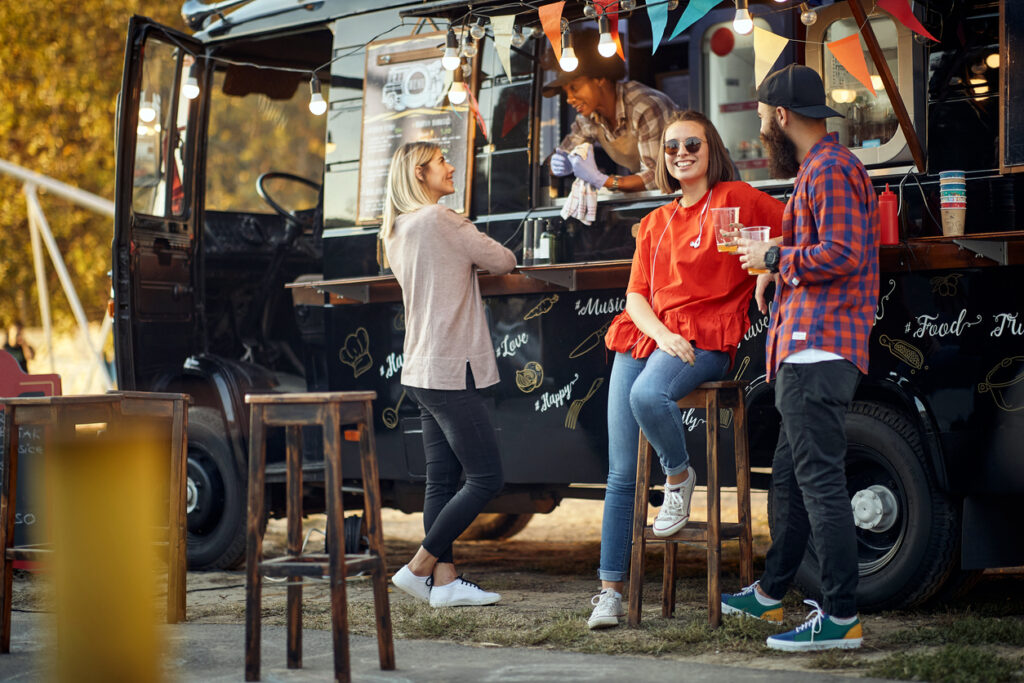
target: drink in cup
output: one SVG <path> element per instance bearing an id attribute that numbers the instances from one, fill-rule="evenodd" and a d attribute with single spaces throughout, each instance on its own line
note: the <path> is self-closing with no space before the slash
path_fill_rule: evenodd
<path id="1" fill-rule="evenodd" d="M 711 209 L 711 216 L 718 252 L 735 253 L 737 248 L 735 241 L 736 232 L 731 226 L 739 221 L 739 207 L 722 207 Z"/>
<path id="2" fill-rule="evenodd" d="M 770 226 L 750 226 L 740 228 L 740 237 L 754 241 L 760 241 L 764 242 L 770 239 Z M 767 274 L 771 272 L 766 269 L 760 269 L 750 268 L 747 273 L 754 274 Z"/>

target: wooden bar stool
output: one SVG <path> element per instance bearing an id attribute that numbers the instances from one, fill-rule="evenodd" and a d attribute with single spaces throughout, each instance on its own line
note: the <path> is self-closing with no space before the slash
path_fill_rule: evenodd
<path id="1" fill-rule="evenodd" d="M 246 402 L 250 404 L 250 423 L 246 574 L 246 638 L 245 675 L 247 682 L 260 680 L 261 632 L 261 593 L 263 576 L 287 577 L 287 668 L 301 668 L 302 578 L 329 575 L 330 587 L 335 681 L 351 681 L 348 639 L 346 576 L 365 570 L 372 574 L 380 666 L 381 670 L 394 670 L 395 662 L 381 523 L 381 506 L 373 424 L 372 402 L 377 394 L 371 391 L 336 392 L 246 395 Z M 328 553 L 302 554 L 302 426 L 322 426 L 326 492 Z M 287 554 L 281 557 L 262 561 L 266 445 L 265 440 L 267 426 L 286 427 L 287 516 Z M 359 441 L 364 505 L 364 519 L 369 545 L 368 553 L 346 556 L 342 496 L 341 442 L 343 426 L 355 425 Z"/>
<path id="2" fill-rule="evenodd" d="M 76 424 L 107 423 L 108 429 L 115 430 L 127 421 L 147 419 L 168 422 L 170 448 L 169 473 L 167 622 L 172 623 L 184 621 L 186 613 L 186 515 L 185 510 L 187 439 L 187 395 L 143 392 L 112 392 L 98 395 L 19 398 L 3 398 L 5 446 L 2 456 L 2 484 L 0 488 L 0 625 L 0 653 L 9 653 L 10 639 L 13 562 L 38 560 L 53 549 L 47 544 L 14 546 L 14 526 L 16 510 L 19 426 L 38 426 L 43 428 L 43 457 L 57 457 L 45 447 L 57 432 L 67 437 L 74 436 Z"/>
<path id="3" fill-rule="evenodd" d="M 694 408 L 706 410 L 707 504 L 707 522 L 689 521 L 678 533 L 666 538 L 656 537 L 647 522 L 653 449 L 641 430 L 639 441 L 629 586 L 628 624 L 638 626 L 641 619 L 645 550 L 648 543 L 665 543 L 662 591 L 662 617 L 671 617 L 675 608 L 675 569 L 677 544 L 681 542 L 702 542 L 706 544 L 708 568 L 708 605 L 710 626 L 717 628 L 721 622 L 720 583 L 721 539 L 735 539 L 739 541 L 741 583 L 746 586 L 753 583 L 750 478 L 746 419 L 743 393 L 747 382 L 737 381 L 705 382 L 677 403 L 680 409 Z M 720 490 L 718 472 L 718 434 L 720 409 L 731 409 L 738 502 L 738 522 L 721 523 Z"/>

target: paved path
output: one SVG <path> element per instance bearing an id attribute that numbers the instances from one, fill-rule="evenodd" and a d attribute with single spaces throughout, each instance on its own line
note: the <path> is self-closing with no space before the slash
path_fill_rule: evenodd
<path id="1" fill-rule="evenodd" d="M 728 681 L 732 683 L 760 682 L 793 683 L 849 679 L 820 672 L 809 673 L 779 670 L 759 670 L 653 658 L 581 654 L 529 648 L 485 648 L 427 641 L 395 640 L 398 671 L 379 671 L 375 638 L 354 637 L 350 639 L 353 681 L 401 681 L 459 683 L 600 682 L 685 680 L 689 683 Z M 170 681 L 244 681 L 243 625 L 186 624 L 165 627 L 170 652 L 166 666 Z M 285 632 L 283 627 L 263 626 L 262 681 L 292 683 L 329 680 L 332 669 L 330 632 L 306 629 L 303 634 L 303 670 L 285 669 Z M 49 656 L 43 618 L 36 614 L 17 613 L 13 614 L 11 654 L 0 655 L 0 681 L 45 681 L 45 657 Z"/>

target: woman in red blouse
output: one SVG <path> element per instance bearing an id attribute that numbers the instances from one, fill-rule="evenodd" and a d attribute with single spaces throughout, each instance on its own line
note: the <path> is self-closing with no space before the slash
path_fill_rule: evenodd
<path id="1" fill-rule="evenodd" d="M 604 509 L 599 576 L 603 590 L 591 600 L 595 606 L 588 623 L 591 628 L 615 626 L 624 612 L 621 601 L 630 550 L 638 436 L 640 426 L 656 450 L 667 478 L 665 501 L 653 526 L 655 535 L 668 536 L 682 528 L 688 520 L 695 475 L 689 464 L 683 424 L 675 402 L 703 382 L 722 379 L 730 369 L 736 349 L 749 326 L 748 309 L 756 279 L 741 268 L 735 254 L 718 252 L 710 214 L 712 208 L 738 206 L 742 225 L 771 225 L 773 235 L 780 234 L 784 204 L 743 182 L 732 181 L 732 161 L 715 127 L 703 114 L 691 110 L 673 114 L 662 135 L 662 153 L 657 162 L 656 181 L 665 194 L 681 191 L 681 197 L 647 215 L 641 222 L 627 290 L 625 311 L 614 319 L 605 338 L 607 348 L 616 352 L 611 373 L 608 404 L 609 468 Z"/>

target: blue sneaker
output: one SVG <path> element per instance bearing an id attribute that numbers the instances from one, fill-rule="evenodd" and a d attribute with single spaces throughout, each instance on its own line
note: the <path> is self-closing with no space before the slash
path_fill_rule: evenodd
<path id="1" fill-rule="evenodd" d="M 793 630 L 767 638 L 766 645 L 772 649 L 788 651 L 812 651 L 832 649 L 858 649 L 862 643 L 862 627 L 859 618 L 848 624 L 838 624 L 825 614 L 817 603 L 811 599 L 803 601 L 812 607 L 812 611 L 808 616 L 807 621 Z"/>
<path id="2" fill-rule="evenodd" d="M 759 581 L 755 581 L 752 585 L 748 586 L 738 593 L 734 594 L 722 593 L 721 598 L 721 609 L 723 614 L 736 614 L 746 616 L 750 616 L 767 621 L 781 624 L 783 620 L 783 608 L 781 602 L 768 606 L 761 604 L 755 593 Z"/>

